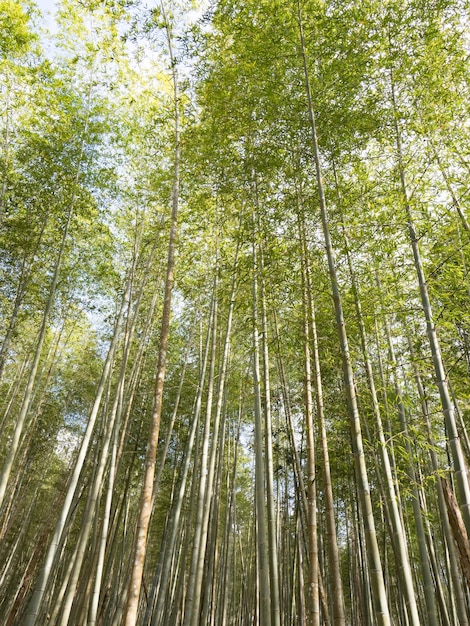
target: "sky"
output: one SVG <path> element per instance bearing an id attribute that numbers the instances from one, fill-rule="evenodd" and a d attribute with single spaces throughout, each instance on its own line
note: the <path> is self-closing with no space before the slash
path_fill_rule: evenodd
<path id="1" fill-rule="evenodd" d="M 54 32 L 55 28 L 54 15 L 58 1 L 59 0 L 33 0 L 38 6 L 43 14 L 44 24 L 50 30 Z M 200 18 L 200 17 L 207 8 L 208 4 L 207 0 L 198 0 L 198 2 L 193 5 L 198 7 L 188 12 L 187 13 L 188 20 L 192 22 Z M 151 0 L 143 3 L 143 5 L 151 6 L 155 3 Z"/>
<path id="2" fill-rule="evenodd" d="M 47 26 L 50 27 L 52 26 L 54 21 L 53 16 L 55 12 L 56 0 L 35 0 L 35 2 L 38 6 L 43 14 L 44 20 Z"/>
<path id="3" fill-rule="evenodd" d="M 45 13 L 47 11 L 53 11 L 56 3 L 55 0 L 35 0 L 36 4 L 41 8 L 41 11 Z"/>

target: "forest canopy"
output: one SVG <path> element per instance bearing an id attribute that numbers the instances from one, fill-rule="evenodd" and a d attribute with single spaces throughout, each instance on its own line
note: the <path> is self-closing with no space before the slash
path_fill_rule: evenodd
<path id="1" fill-rule="evenodd" d="M 58 0 L 47 20 L 34 0 L 0 0 L 0 623 L 9 626 L 391 626 L 468 626 L 470 619 L 470 214 L 470 3 L 466 0 L 223 0 L 202 4 L 180 0 Z"/>

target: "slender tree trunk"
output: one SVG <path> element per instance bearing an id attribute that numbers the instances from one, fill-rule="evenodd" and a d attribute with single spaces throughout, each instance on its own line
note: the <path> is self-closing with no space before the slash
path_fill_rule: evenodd
<path id="1" fill-rule="evenodd" d="M 216 474 L 214 478 L 213 495 L 211 499 L 205 566 L 200 614 L 200 625 L 215 626 L 215 613 L 217 600 L 220 584 L 224 577 L 216 577 L 219 570 L 219 563 L 222 550 L 218 542 L 219 532 L 219 522 L 221 510 L 221 499 L 215 495 L 221 493 L 224 482 L 224 473 L 228 477 L 229 471 L 225 472 L 225 466 L 226 448 L 225 444 L 226 436 L 226 390 L 224 393 L 223 406 L 218 438 L 217 463 Z"/>
<path id="2" fill-rule="evenodd" d="M 299 0 L 297 5 L 298 11 L 298 21 L 301 50 L 308 104 L 308 108 L 314 155 L 322 225 L 326 248 L 335 310 L 336 321 L 341 347 L 345 388 L 350 416 L 354 457 L 355 461 L 361 508 L 364 524 L 372 587 L 374 606 L 379 626 L 390 626 L 390 620 L 379 549 L 377 539 L 368 479 L 363 447 L 359 414 L 357 403 L 354 380 L 340 292 L 337 277 L 335 259 L 330 234 L 320 161 L 320 157 L 308 68 L 302 21 L 301 9 Z"/>
<path id="3" fill-rule="evenodd" d="M 74 206 L 72 202 L 68 212 L 67 219 L 54 269 L 53 276 L 45 309 L 43 315 L 39 336 L 25 390 L 22 403 L 9 449 L 0 477 L 0 510 L 3 503 L 8 482 L 18 449 L 21 437 L 31 405 L 33 393 L 44 343 L 50 315 L 55 301 L 56 291 L 65 250 L 65 247 L 72 218 Z"/>
<path id="4" fill-rule="evenodd" d="M 164 610 L 164 605 L 169 583 L 171 558 L 175 548 L 184 497 L 191 459 L 191 453 L 193 449 L 200 415 L 203 391 L 211 337 L 212 317 L 212 306 L 209 320 L 206 343 L 200 370 L 200 376 L 193 414 L 193 420 L 183 456 L 183 465 L 181 469 L 180 482 L 176 496 L 173 500 L 169 520 L 169 533 L 162 543 L 157 570 L 157 574 L 161 570 L 160 579 L 155 584 L 156 602 L 152 617 L 150 612 L 152 626 L 160 626 Z"/>
<path id="5" fill-rule="evenodd" d="M 272 423 L 269 365 L 268 334 L 265 281 L 264 276 L 264 264 L 262 248 L 260 244 L 259 257 L 260 291 L 261 299 L 262 334 L 264 401 L 264 421 L 266 476 L 267 515 L 268 537 L 268 550 L 270 578 L 271 610 L 271 618 L 272 626 L 280 626 L 281 613 L 279 583 L 279 571 L 277 538 L 274 493 L 273 462 Z"/>
<path id="6" fill-rule="evenodd" d="M 92 528 L 93 520 L 97 520 L 100 500 L 106 467 L 108 463 L 109 450 L 114 440 L 111 463 L 110 480 L 114 471 L 116 446 L 122 409 L 126 371 L 135 325 L 135 318 L 139 309 L 139 298 L 135 305 L 134 318 L 132 323 L 130 313 L 131 305 L 130 296 L 135 279 L 135 275 L 141 237 L 140 231 L 135 238 L 133 260 L 129 278 L 129 296 L 127 320 L 123 341 L 123 351 L 119 376 L 110 413 L 104 421 L 104 427 L 101 446 L 94 464 L 95 475 L 89 490 L 87 502 L 81 526 L 77 555 L 74 560 L 74 565 L 66 593 L 59 626 L 66 626 L 69 620 L 73 602 L 77 593 L 76 589 L 81 571 L 86 549 L 88 544 L 88 538 Z M 102 527 L 107 529 L 106 515 Z M 97 526 L 97 521 L 95 521 L 95 533 Z M 94 556 L 97 551 L 91 551 Z M 111 386 L 111 379 L 108 385 Z"/>
<path id="7" fill-rule="evenodd" d="M 303 551 L 301 536 L 301 522 L 300 511 L 298 511 L 296 518 L 297 539 L 296 543 L 297 551 L 298 575 L 299 595 L 298 593 L 299 603 L 299 607 L 298 611 L 299 617 L 299 626 L 307 626 L 307 612 L 304 600 L 305 596 L 304 583 L 304 574 Z M 292 595 L 293 599 L 295 596 L 293 593 Z"/>
<path id="8" fill-rule="evenodd" d="M 233 463 L 230 481 L 229 501 L 226 514 L 226 520 L 224 539 L 224 545 L 225 557 L 222 562 L 224 566 L 221 571 L 221 577 L 220 600 L 217 604 L 216 611 L 217 609 L 216 617 L 220 616 L 217 622 L 217 626 L 226 626 L 227 622 L 228 606 L 229 601 L 228 594 L 228 588 L 229 572 L 232 571 L 232 562 L 236 559 L 232 549 L 231 551 L 230 540 L 231 536 L 234 547 L 236 544 L 236 537 L 232 531 L 234 526 L 235 510 L 235 494 L 238 458 L 238 454 L 240 442 L 241 422 L 243 403 L 242 389 L 240 389 L 239 400 L 239 411 L 237 428 L 237 432 L 234 441 L 234 454 Z"/>
<path id="9" fill-rule="evenodd" d="M 0 349 L 0 381 L 2 380 L 6 361 L 11 341 L 17 322 L 22 302 L 27 290 L 27 288 L 32 271 L 35 257 L 39 249 L 46 226 L 49 218 L 48 212 L 42 223 L 40 232 L 31 255 L 29 263 L 27 263 L 27 258 L 26 253 L 23 260 L 19 279 L 12 310 L 9 320 L 7 329 L 2 343 Z"/>
<path id="10" fill-rule="evenodd" d="M 2 159 L 4 163 L 2 174 L 2 181 L 0 193 L 0 227 L 3 227 L 3 223 L 5 214 L 6 202 L 6 196 L 8 180 L 9 157 L 10 149 L 10 131 L 11 127 L 10 116 L 10 100 L 11 88 L 9 82 L 10 77 L 8 71 L 4 75 L 6 86 L 6 95 L 4 105 L 4 134 Z"/>
<path id="11" fill-rule="evenodd" d="M 413 456 L 413 452 L 411 446 L 405 409 L 403 399 L 403 394 L 398 381 L 396 373 L 397 364 L 391 335 L 390 326 L 386 317 L 384 323 L 386 336 L 388 345 L 389 359 L 392 369 L 392 375 L 401 429 L 405 438 L 405 444 L 410 461 L 407 471 L 412 485 L 413 499 L 412 504 L 420 558 L 420 563 L 423 580 L 424 591 L 427 616 L 427 623 L 430 626 L 438 626 L 436 606 L 435 603 L 435 592 L 432 578 L 428 553 L 426 546 L 426 540 L 422 514 L 421 511 L 417 479 L 414 467 Z M 377 277 L 378 286 L 380 290 L 380 283 Z"/>
<path id="12" fill-rule="evenodd" d="M 101 536 L 98 548 L 98 557 L 88 619 L 87 626 L 96 626 L 101 588 L 102 583 L 105 558 L 110 522 L 113 495 L 117 470 L 119 430 L 123 403 L 124 387 L 124 378 L 117 391 L 118 406 L 116 408 L 118 414 L 114 424 L 114 428 L 107 489 L 101 532 Z M 131 342 L 129 340 L 126 347 L 127 356 L 123 357 L 123 364 L 121 367 L 121 377 L 124 363 L 127 364 L 127 360 Z M 128 403 L 132 404 L 132 393 Z M 178 400 L 177 398 L 175 409 L 176 412 L 178 405 Z"/>
<path id="13" fill-rule="evenodd" d="M 303 320 L 304 348 L 304 382 L 307 452 L 307 472 L 308 476 L 307 487 L 308 498 L 307 521 L 308 553 L 308 565 L 309 569 L 308 584 L 308 595 L 307 622 L 309 626 L 319 626 L 320 622 L 318 553 L 316 485 L 315 453 L 313 413 L 312 381 L 309 328 L 305 260 L 303 257 L 302 279 Z"/>
<path id="14" fill-rule="evenodd" d="M 155 462 L 159 436 L 169 331 L 170 325 L 171 305 L 174 276 L 175 256 L 180 180 L 180 133 L 178 80 L 176 70 L 176 62 L 173 55 L 172 43 L 169 23 L 162 4 L 162 11 L 164 18 L 172 72 L 174 107 L 174 139 L 175 143 L 171 222 L 165 291 L 161 324 L 160 337 L 154 397 L 154 405 L 145 462 L 144 478 L 140 502 L 135 544 L 132 561 L 132 569 L 129 581 L 128 593 L 124 619 L 125 626 L 135 626 L 137 617 L 147 543 L 148 528 L 150 519 L 155 469 Z"/>
<path id="15" fill-rule="evenodd" d="M 441 481 L 437 480 L 436 485 L 440 520 L 445 541 L 449 552 L 450 568 L 450 580 L 449 591 L 454 594 L 459 622 L 461 626 L 468 626 L 468 619 L 460 572 L 458 567 L 452 533 L 447 513 L 447 509 Z M 433 438 L 428 405 L 420 373 L 416 363 L 413 346 L 410 338 L 408 338 L 408 344 L 410 352 L 416 384 L 421 404 L 421 410 L 426 425 L 427 435 L 429 443 L 429 454 L 431 461 L 431 466 L 436 476 L 438 477 L 440 468 L 439 461 L 435 449 L 436 445 Z M 432 567 L 435 571 L 435 578 L 437 578 L 436 567 Z M 431 559 L 432 565 L 432 554 L 429 552 Z"/>
<path id="16" fill-rule="evenodd" d="M 461 444 L 455 417 L 455 410 L 450 396 L 445 369 L 440 349 L 440 345 L 437 334 L 420 251 L 418 238 L 411 210 L 407 187 L 400 130 L 398 122 L 398 112 L 395 94 L 395 87 L 393 74 L 391 70 L 392 103 L 394 108 L 394 121 L 397 156 L 402 196 L 406 212 L 408 229 L 419 287 L 422 306 L 426 322 L 428 339 L 431 350 L 436 382 L 438 389 L 446 427 L 449 445 L 453 461 L 456 481 L 460 497 L 460 504 L 467 533 L 470 533 L 470 487 L 468 477 L 468 472 Z"/>
<path id="17" fill-rule="evenodd" d="M 327 545 L 330 577 L 333 600 L 333 621 L 336 626 L 345 626 L 343 591 L 340 568 L 340 561 L 337 536 L 331 475 L 326 427 L 324 411 L 323 392 L 317 331 L 314 302 L 312 292 L 310 267 L 305 232 L 304 215 L 299 221 L 299 226 L 305 277 L 306 301 L 312 338 L 315 391 L 318 426 L 322 455 L 323 487 L 325 503 L 325 511 L 327 534 Z"/>
<path id="18" fill-rule="evenodd" d="M 72 604 L 76 595 L 76 590 L 87 548 L 89 536 L 92 529 L 93 520 L 98 516 L 100 500 L 105 471 L 109 458 L 109 450 L 114 439 L 113 435 L 118 426 L 122 404 L 122 394 L 129 351 L 129 346 L 131 338 L 127 335 L 124 340 L 124 353 L 122 359 L 121 368 L 111 412 L 106 421 L 99 453 L 95 463 L 95 475 L 89 490 L 86 508 L 82 521 L 77 555 L 65 598 L 61 616 L 58 626 L 67 626 L 72 608 Z"/>
<path id="19" fill-rule="evenodd" d="M 351 281 L 360 333 L 362 350 L 370 393 L 372 401 L 379 440 L 379 452 L 385 477 L 386 495 L 388 502 L 387 506 L 393 545 L 397 561 L 396 565 L 400 579 L 410 623 L 414 626 L 419 626 L 420 622 L 415 592 L 413 586 L 413 577 L 409 559 L 405 533 L 398 505 L 398 485 L 394 482 L 382 420 L 375 384 L 371 361 L 368 353 L 366 331 L 363 318 L 358 286 L 350 252 L 349 240 L 343 218 L 342 227 Z M 433 621 L 433 616 L 428 626 L 437 626 Z"/>
<path id="20" fill-rule="evenodd" d="M 35 626 L 37 620 L 40 616 L 41 606 L 51 574 L 54 562 L 58 553 L 64 530 L 72 505 L 77 488 L 100 407 L 103 394 L 112 367 L 120 333 L 129 292 L 126 290 L 118 314 L 112 339 L 105 362 L 93 405 L 84 435 L 81 442 L 80 448 L 69 483 L 66 495 L 47 554 L 46 559 L 36 584 L 34 592 L 29 605 L 25 622 L 25 626 Z"/>
<path id="21" fill-rule="evenodd" d="M 212 343 L 209 370 L 208 393 L 206 407 L 206 412 L 201 453 L 201 465 L 196 508 L 196 516 L 193 533 L 193 539 L 191 563 L 190 571 L 186 588 L 186 604 L 184 626 L 196 626 L 199 618 L 200 594 L 205 553 L 205 541 L 207 537 L 203 535 L 204 510 L 207 505 L 206 499 L 207 495 L 209 452 L 215 370 L 217 335 L 217 317 L 218 313 L 217 294 L 217 277 L 214 282 L 213 301 L 212 330 L 211 329 Z M 215 448 L 217 439 L 214 439 L 212 443 Z"/>
<path id="22" fill-rule="evenodd" d="M 6 403 L 7 402 L 5 410 L 0 423 L 0 437 L 3 437 L 4 431 L 7 424 L 10 413 L 11 412 L 15 401 L 18 395 L 27 371 L 30 365 L 31 360 L 30 355 L 27 355 L 22 362 L 15 380 L 10 386 L 10 388 L 4 397 Z"/>
<path id="23" fill-rule="evenodd" d="M 263 433 L 261 399 L 260 371 L 259 358 L 258 304 L 258 275 L 259 271 L 257 258 L 256 243 L 253 242 L 253 312 L 252 320 L 253 328 L 253 376 L 255 403 L 254 409 L 255 417 L 255 498 L 257 550 L 258 559 L 257 568 L 259 583 L 259 590 L 260 626 L 271 626 L 270 585 L 268 551 L 266 531 L 265 496 L 266 483 L 265 478 L 265 461 L 263 457 Z"/>
<path id="24" fill-rule="evenodd" d="M 223 348 L 222 362 L 220 371 L 215 414 L 213 423 L 212 446 L 210 453 L 207 472 L 207 483 L 204 495 L 204 501 L 201 501 L 202 508 L 201 533 L 199 552 L 197 556 L 197 567 L 194 588 L 194 595 L 191 620 L 191 626 L 197 626 L 200 613 L 201 592 L 204 569 L 211 504 L 214 498 L 213 491 L 217 453 L 217 444 L 219 436 L 225 389 L 225 382 L 228 362 L 234 303 L 236 276 L 236 271 L 238 260 L 238 246 L 235 258 L 235 268 L 233 273 L 227 324 Z M 211 425 L 209 419 L 205 426 Z M 216 546 L 210 546 L 212 552 Z M 214 342 L 216 337 L 214 328 Z M 217 297 L 216 291 L 213 297 Z M 208 417 L 211 417 L 208 410 Z"/>
<path id="25" fill-rule="evenodd" d="M 276 312 L 274 310 L 273 315 L 278 358 L 278 364 L 282 395 L 284 406 L 289 443 L 294 457 L 294 476 L 297 496 L 299 501 L 302 533 L 304 533 L 306 526 L 307 513 L 308 507 L 307 495 L 298 446 L 295 437 L 291 406 L 288 390 L 289 390 L 283 359 L 281 353 L 279 331 Z"/>
<path id="26" fill-rule="evenodd" d="M 51 313 L 54 305 L 58 283 L 64 257 L 66 244 L 75 209 L 75 203 L 88 129 L 88 115 L 91 103 L 92 84 L 90 83 L 87 102 L 87 116 L 84 130 L 81 139 L 76 171 L 72 185 L 71 194 L 66 214 L 66 219 L 59 249 L 55 262 L 51 284 L 43 315 L 37 343 L 23 399 L 10 446 L 0 477 L 0 511 L 2 506 L 9 478 L 18 449 L 20 440 L 31 405 L 41 354 Z"/>

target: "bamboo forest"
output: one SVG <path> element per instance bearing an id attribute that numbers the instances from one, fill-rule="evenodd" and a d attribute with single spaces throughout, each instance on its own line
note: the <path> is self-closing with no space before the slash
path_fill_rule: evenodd
<path id="1" fill-rule="evenodd" d="M 0 0 L 0 626 L 470 626 L 470 0 L 56 0 Z"/>

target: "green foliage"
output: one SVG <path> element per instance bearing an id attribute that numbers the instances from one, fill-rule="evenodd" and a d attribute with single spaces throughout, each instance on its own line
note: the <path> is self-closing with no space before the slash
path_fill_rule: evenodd
<path id="1" fill-rule="evenodd" d="M 28 15 L 29 3 L 23 3 L 17 0 L 1 0 L 0 5 L 0 54 L 3 60 L 9 57 L 17 57 L 27 52 L 31 44 L 34 40 L 35 36 L 30 29 L 30 16 Z"/>
<path id="2" fill-rule="evenodd" d="M 352 447 L 330 283 L 321 229 L 310 126 L 299 40 L 298 7 L 302 15 L 330 227 L 360 405 L 374 515 L 381 522 L 385 494 L 374 410 L 366 373 L 355 299 L 360 300 L 368 350 L 411 549 L 416 549 L 416 531 L 411 521 L 414 486 L 423 490 L 432 529 L 439 525 L 435 493 L 438 474 L 449 474 L 444 429 L 410 246 L 396 143 L 397 125 L 402 139 L 403 167 L 447 372 L 463 415 L 463 426 L 468 426 L 470 354 L 470 241 L 457 204 L 468 223 L 469 139 L 468 7 L 454 0 L 390 2 L 284 1 L 221 0 L 192 25 L 187 7 L 176 5 L 166 12 L 123 0 L 60 3 L 54 45 L 45 56 L 31 17 L 37 10 L 27 3 L 0 0 L 0 84 L 2 101 L 0 207 L 0 406 L 3 460 L 15 426 L 64 235 L 63 256 L 30 412 L 7 496 L 12 502 L 0 562 L 5 562 L 17 536 L 21 535 L 25 554 L 13 560 L 0 601 L 6 616 L 40 534 L 50 532 L 81 437 L 85 431 L 125 288 L 130 284 L 117 350 L 82 479 L 86 497 L 116 397 L 121 397 L 117 463 L 105 573 L 113 589 L 106 589 L 102 623 L 111 623 L 123 593 L 153 402 L 174 173 L 174 104 L 165 28 L 177 34 L 175 66 L 180 76 L 182 139 L 181 186 L 173 314 L 168 352 L 160 446 L 170 442 L 151 526 L 146 575 L 153 576 L 192 421 L 215 274 L 218 278 L 219 331 L 216 340 L 216 382 L 219 375 L 233 277 L 236 285 L 229 365 L 223 405 L 226 435 L 218 496 L 217 546 L 222 560 L 233 550 L 234 566 L 229 582 L 232 614 L 237 615 L 236 597 L 254 607 L 248 588 L 254 580 L 252 309 L 254 246 L 263 262 L 262 280 L 266 295 L 276 491 L 280 511 L 283 581 L 298 593 L 293 567 L 300 497 L 286 418 L 289 409 L 303 470 L 306 466 L 302 257 L 298 224 L 304 223 L 315 310 L 333 488 L 345 579 L 359 573 L 359 525 Z M 71 558 L 85 508 L 85 496 L 75 508 L 60 568 Z M 412 364 L 417 364 L 425 390 L 433 445 L 425 421 Z M 238 448 L 232 528 L 226 527 L 236 444 Z M 168 433 L 186 353 L 188 360 L 175 426 Z M 391 596 L 400 604 L 394 556 L 387 562 Z M 409 434 L 399 418 L 395 379 L 401 384 Z M 95 504 L 95 542 L 104 512 L 104 497 Z M 390 358 L 384 329 L 388 323 L 398 364 Z M 325 510 L 324 490 L 319 485 L 317 507 L 322 524 Z M 184 580 L 188 566 L 178 553 L 173 561 Z M 93 574 L 76 589 L 81 604 Z M 410 465 L 420 470 L 419 485 L 410 482 Z M 437 454 L 441 470 L 431 469 L 430 450 Z M 444 543 L 437 538 L 435 550 L 444 563 Z M 126 354 L 122 397 L 117 383 Z M 383 552 L 389 556 L 390 544 L 384 523 Z M 196 453 L 190 462 L 196 480 L 199 460 Z M 297 595 L 285 601 L 285 607 L 297 609 Z M 318 486 L 325 471 L 317 454 Z M 192 515 L 188 490 L 183 515 Z M 204 412 L 208 395 L 206 377 L 202 404 Z M 353 289 L 347 251 L 357 286 Z M 241 415 L 241 438 L 234 442 Z M 325 584 L 329 572 L 321 557 Z"/>

